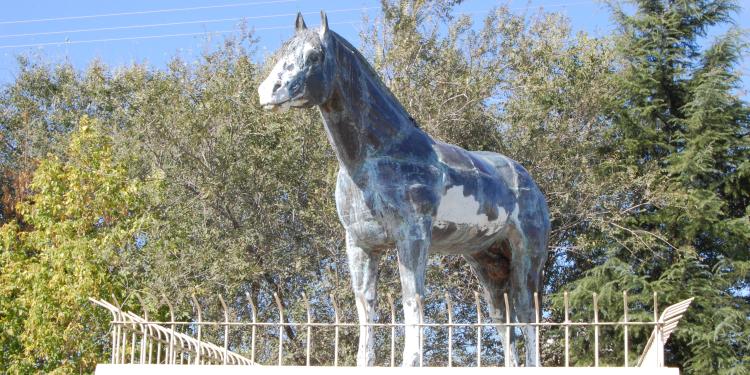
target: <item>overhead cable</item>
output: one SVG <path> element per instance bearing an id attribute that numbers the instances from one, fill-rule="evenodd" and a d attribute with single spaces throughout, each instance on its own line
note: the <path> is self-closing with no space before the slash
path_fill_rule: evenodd
<path id="1" fill-rule="evenodd" d="M 53 42 L 29 44 L 13 45 L 0 45 L 0 49 L 35 47 L 39 47 L 59 45 L 69 45 L 93 43 L 106 42 L 133 40 L 160 39 L 160 38 L 179 37 L 218 34 L 223 34 L 237 32 L 237 28 L 232 30 L 209 31 L 188 33 L 164 34 L 132 37 L 112 38 L 95 39 L 85 40 L 73 40 Z M 255 28 L 252 30 L 273 30 L 290 28 L 289 24 L 283 26 L 279 26 Z M 330 23 L 332 25 L 357 24 L 361 23 L 361 21 L 345 21 Z"/>
<path id="2" fill-rule="evenodd" d="M 32 36 L 40 36 L 66 34 L 89 32 L 106 31 L 150 28 L 181 25 L 214 23 L 258 19 L 267 19 L 283 17 L 289 17 L 296 16 L 297 13 L 286 13 L 282 14 L 264 15 L 235 18 L 209 19 L 205 20 L 186 21 L 154 24 L 146 24 L 119 26 L 98 28 L 79 29 L 56 31 L 31 33 L 0 35 L 0 38 L 27 37 Z M 325 12 L 329 14 L 334 13 L 342 13 L 356 11 L 364 11 L 374 9 L 379 9 L 379 7 L 362 7 L 358 8 L 352 8 L 336 9 Z M 316 12 L 304 12 L 304 15 L 318 14 Z"/>
<path id="3" fill-rule="evenodd" d="M 286 3 L 295 2 L 299 0 L 274 0 L 270 1 L 250 2 L 216 5 L 179 8 L 158 9 L 154 10 L 127 12 L 112 13 L 88 15 L 60 17 L 53 18 L 33 19 L 6 21 L 0 21 L 0 24 L 18 24 L 44 22 L 68 20 L 85 19 L 99 18 L 120 16 L 137 15 L 163 13 L 179 12 L 183 11 L 200 10 L 226 8 L 251 6 L 262 5 Z"/>

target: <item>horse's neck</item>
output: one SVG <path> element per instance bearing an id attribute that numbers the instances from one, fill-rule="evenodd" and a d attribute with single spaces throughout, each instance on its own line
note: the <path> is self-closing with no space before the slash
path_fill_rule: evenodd
<path id="1" fill-rule="evenodd" d="M 338 71 L 331 98 L 319 107 L 322 115 L 329 140 L 334 149 L 340 164 L 351 175 L 355 175 L 368 158 L 386 156 L 389 149 L 396 143 L 415 132 L 423 134 L 426 142 L 429 141 L 429 137 L 418 129 L 409 115 L 393 95 L 360 57 L 356 56 L 353 51 L 342 45 L 337 45 L 336 49 L 337 67 Z"/>

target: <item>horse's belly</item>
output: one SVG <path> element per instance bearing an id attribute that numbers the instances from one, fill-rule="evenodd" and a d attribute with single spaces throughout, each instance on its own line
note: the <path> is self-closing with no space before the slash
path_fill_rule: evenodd
<path id="1" fill-rule="evenodd" d="M 431 252 L 458 254 L 477 251 L 486 248 L 503 236 L 508 224 L 509 213 L 507 208 L 493 202 L 480 202 L 473 196 L 464 196 L 462 186 L 453 186 L 447 190 L 441 200 L 436 214 L 433 220 Z M 487 206 L 493 207 L 488 211 Z"/>

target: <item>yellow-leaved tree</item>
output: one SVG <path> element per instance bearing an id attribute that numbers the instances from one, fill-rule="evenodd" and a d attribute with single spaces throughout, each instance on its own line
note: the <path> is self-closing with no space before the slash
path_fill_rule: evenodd
<path id="1" fill-rule="evenodd" d="M 63 157 L 49 157 L 39 162 L 32 181 L 28 198 L 18 205 L 18 218 L 0 227 L 0 325 L 3 329 L 0 359 L 8 371 L 21 373 L 38 372 L 79 373 L 93 371 L 96 362 L 106 356 L 105 351 L 109 316 L 88 302 L 87 297 L 123 297 L 125 290 L 136 286 L 139 282 L 120 260 L 143 250 L 148 241 L 144 233 L 150 222 L 142 189 L 144 182 L 130 177 L 125 163 L 115 161 L 112 151 L 112 139 L 103 132 L 96 121 L 83 117 L 72 134 L 68 149 Z"/>

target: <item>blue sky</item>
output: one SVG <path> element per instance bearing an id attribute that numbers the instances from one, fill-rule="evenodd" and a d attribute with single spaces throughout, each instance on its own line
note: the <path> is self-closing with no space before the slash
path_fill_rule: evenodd
<path id="1" fill-rule="evenodd" d="M 200 54 L 209 35 L 229 34 L 245 18 L 248 25 L 256 29 L 261 54 L 276 49 L 292 32 L 294 14 L 298 11 L 305 13 L 308 25 L 316 25 L 320 22 L 317 13 L 322 9 L 328 11 L 330 26 L 356 45 L 364 14 L 374 15 L 380 5 L 378 0 L 323 1 L 307 0 L 170 0 L 149 1 L 145 0 L 118 1 L 84 0 L 69 1 L 33 0 L 27 1 L 5 0 L 0 17 L 0 85 L 12 81 L 17 71 L 15 56 L 21 54 L 42 56 L 47 61 L 70 60 L 77 68 L 83 68 L 95 57 L 112 66 L 146 62 L 156 67 L 162 67 L 169 58 L 177 54 L 189 59 Z M 570 18 L 574 31 L 582 30 L 595 35 L 608 34 L 613 28 L 608 12 L 603 4 L 596 0 L 509 0 L 505 1 L 467 0 L 458 9 L 480 19 L 494 6 L 506 4 L 516 13 L 533 12 L 540 8 L 563 13 Z M 736 18 L 738 25 L 747 30 L 750 26 L 750 0 L 740 0 L 743 10 Z M 748 89 L 750 83 L 748 62 L 743 62 L 742 69 Z M 711 30 L 713 35 L 720 33 L 722 29 Z"/>

